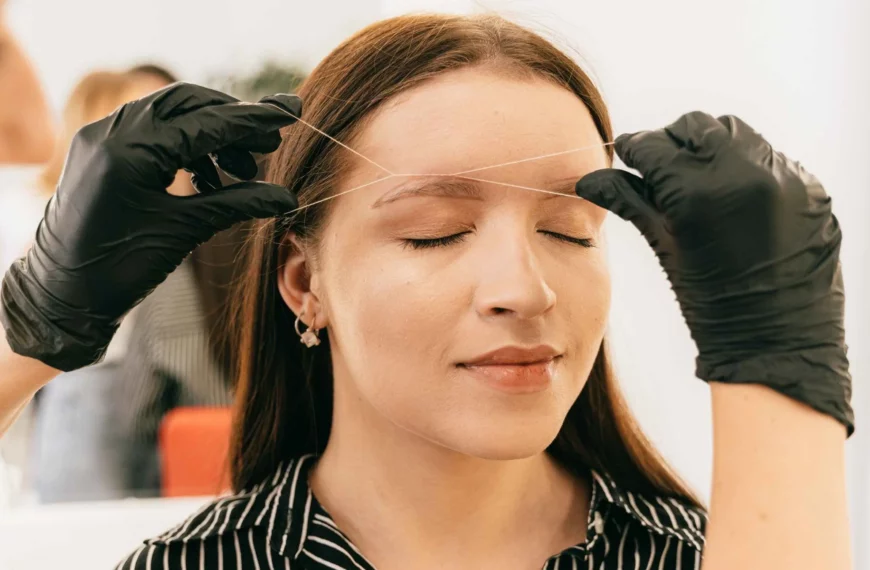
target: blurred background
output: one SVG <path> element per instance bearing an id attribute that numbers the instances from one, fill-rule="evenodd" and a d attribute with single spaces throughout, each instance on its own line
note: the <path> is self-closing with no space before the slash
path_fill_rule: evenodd
<path id="1" fill-rule="evenodd" d="M 777 149 L 799 160 L 825 183 L 845 233 L 842 255 L 848 298 L 846 319 L 858 428 L 848 443 L 850 505 L 856 568 L 870 568 L 870 439 L 864 423 L 870 404 L 866 380 L 870 367 L 870 191 L 870 4 L 865 0 L 659 0 L 486 0 L 330 0 L 306 3 L 283 0 L 76 0 L 0 0 L 0 65 L 8 65 L 13 55 L 30 64 L 20 75 L 21 107 L 0 109 L 0 116 L 46 113 L 47 121 L 33 120 L 15 148 L 18 157 L 0 166 L 0 260 L 4 268 L 26 250 L 62 166 L 62 154 L 71 132 L 122 104 L 178 79 L 206 84 L 251 101 L 276 91 L 291 91 L 313 66 L 347 36 L 373 21 L 414 11 L 495 12 L 545 33 L 583 62 L 603 89 L 617 133 L 661 127 L 689 110 L 738 115 L 764 134 Z M 236 240 L 231 235 L 198 252 L 148 301 L 130 315 L 104 364 L 60 377 L 41 393 L 33 406 L 0 442 L 0 568 L 110 567 L 144 538 L 166 530 L 222 489 L 221 464 L 230 392 L 212 314 L 221 305 Z M 702 497 L 708 498 L 712 456 L 709 395 L 706 385 L 694 378 L 694 348 L 665 277 L 648 246 L 632 228 L 612 218 L 608 223 L 614 292 L 611 331 L 617 369 L 630 402 L 651 439 Z M 101 550 L 86 538 L 105 535 Z M 173 191 L 191 191 L 180 176 Z"/>

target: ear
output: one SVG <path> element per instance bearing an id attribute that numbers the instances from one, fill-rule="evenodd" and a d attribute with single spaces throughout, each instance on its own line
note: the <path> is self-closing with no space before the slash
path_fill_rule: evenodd
<path id="1" fill-rule="evenodd" d="M 282 244 L 280 254 L 281 259 L 278 272 L 278 289 L 285 303 L 307 326 L 318 330 L 326 328 L 328 320 L 317 292 L 319 288 L 317 276 L 312 274 L 310 260 L 306 257 L 304 249 L 294 234 L 290 234 Z"/>

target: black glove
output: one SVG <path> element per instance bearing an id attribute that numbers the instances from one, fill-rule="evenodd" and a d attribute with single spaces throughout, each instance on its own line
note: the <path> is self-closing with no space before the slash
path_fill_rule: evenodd
<path id="1" fill-rule="evenodd" d="M 652 246 L 672 285 L 699 351 L 695 374 L 707 381 L 762 384 L 835 418 L 852 434 L 854 418 L 850 404 L 851 382 L 844 338 L 844 291 L 839 256 L 841 232 L 829 198 L 819 181 L 799 164 L 776 152 L 763 137 L 735 116 L 716 118 L 694 111 L 664 129 L 619 136 L 614 148 L 626 165 L 639 171 L 643 179 L 621 170 L 600 170 L 583 177 L 576 185 L 577 194 L 633 223 Z"/>
<path id="2" fill-rule="evenodd" d="M 119 108 L 112 115 L 82 128 L 74 137 L 55 196 L 50 200 L 30 252 L 7 271 L 0 294 L 0 316 L 11 350 L 67 372 L 100 360 L 122 317 L 167 277 L 196 247 L 239 221 L 280 215 L 297 207 L 296 197 L 285 187 L 259 182 L 243 182 L 222 188 L 214 163 L 237 179 L 251 180 L 258 170 L 251 152 L 266 153 L 276 150 L 281 140 L 278 129 L 294 122 L 301 112 L 301 99 L 291 95 L 277 95 L 255 103 L 243 103 L 225 94 L 195 85 L 178 83 Z M 192 181 L 201 194 L 185 197 L 172 196 L 165 191 L 181 168 L 193 172 Z"/>

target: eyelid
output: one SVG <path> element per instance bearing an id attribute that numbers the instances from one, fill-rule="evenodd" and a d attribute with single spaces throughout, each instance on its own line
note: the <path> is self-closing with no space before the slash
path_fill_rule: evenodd
<path id="1" fill-rule="evenodd" d="M 564 242 L 590 248 L 592 247 L 596 247 L 595 240 L 591 238 L 578 238 L 560 233 L 546 230 L 538 230 L 539 232 Z"/>
<path id="2" fill-rule="evenodd" d="M 470 230 L 439 237 L 427 238 L 406 238 L 402 240 L 403 247 L 410 247 L 414 249 L 424 249 L 440 247 L 444 247 L 462 241 L 467 234 L 471 233 Z"/>
<path id="3" fill-rule="evenodd" d="M 401 240 L 403 248 L 411 247 L 416 250 L 444 247 L 463 241 L 466 235 L 473 232 L 468 230 L 452 234 L 428 238 L 405 238 Z M 542 230 L 538 230 L 538 232 L 563 242 L 587 248 L 596 247 L 595 241 L 591 238 L 577 238 L 556 232 Z"/>

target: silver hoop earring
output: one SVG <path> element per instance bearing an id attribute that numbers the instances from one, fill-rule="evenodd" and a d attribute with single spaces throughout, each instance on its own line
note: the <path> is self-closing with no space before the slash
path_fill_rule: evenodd
<path id="1" fill-rule="evenodd" d="M 309 326 L 305 332 L 300 331 L 300 318 L 305 315 L 304 311 L 296 318 L 294 326 L 295 331 L 300 338 L 300 342 L 309 348 L 320 344 L 319 331 Z"/>

